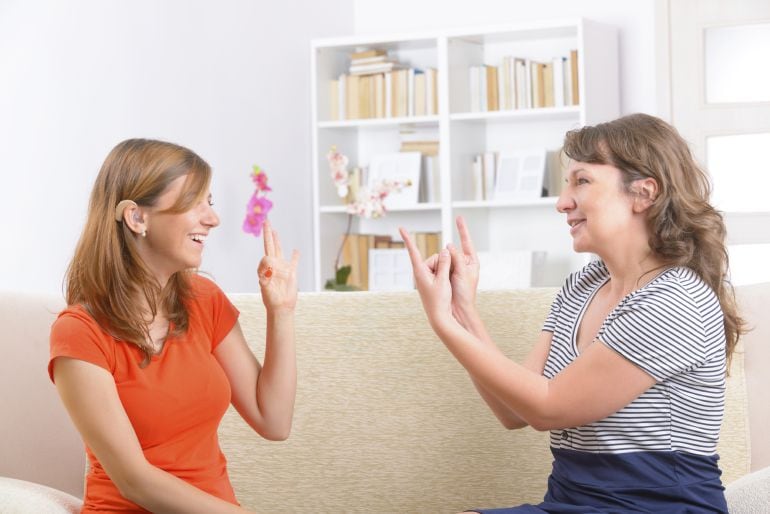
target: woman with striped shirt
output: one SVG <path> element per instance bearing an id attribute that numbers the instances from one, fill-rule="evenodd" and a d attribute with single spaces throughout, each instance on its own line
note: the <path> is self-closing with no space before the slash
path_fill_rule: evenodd
<path id="1" fill-rule="evenodd" d="M 724 404 L 726 368 L 743 327 L 727 277 L 728 263 L 723 218 L 709 203 L 710 185 L 706 174 L 697 165 L 687 145 L 675 129 L 656 117 L 638 114 L 568 132 L 563 149 L 569 160 L 565 187 L 556 206 L 565 215 L 576 252 L 591 252 L 600 258 L 569 277 L 555 299 L 538 339 L 524 363 L 515 363 L 502 354 L 490 338 L 474 306 L 479 266 L 473 244 L 462 217 L 457 220 L 462 248 L 448 247 L 424 261 L 406 231 L 401 231 L 410 254 L 422 303 L 434 331 L 468 372 L 483 399 L 505 427 L 549 430 L 554 463 L 542 504 L 468 512 L 491 513 L 600 513 L 641 512 L 690 513 L 727 512 L 716 451 Z"/>

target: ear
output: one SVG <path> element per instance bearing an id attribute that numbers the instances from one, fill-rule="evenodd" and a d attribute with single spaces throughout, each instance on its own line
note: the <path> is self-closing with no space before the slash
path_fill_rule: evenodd
<path id="1" fill-rule="evenodd" d="M 640 213 L 646 211 L 655 201 L 659 192 L 657 181 L 650 177 L 634 181 L 631 185 L 631 192 L 634 197 L 634 202 L 633 206 L 634 212 Z"/>
<path id="2" fill-rule="evenodd" d="M 122 221 L 134 234 L 143 235 L 146 231 L 146 224 L 144 214 L 139 206 L 136 203 L 132 202 L 124 208 L 122 215 Z"/>

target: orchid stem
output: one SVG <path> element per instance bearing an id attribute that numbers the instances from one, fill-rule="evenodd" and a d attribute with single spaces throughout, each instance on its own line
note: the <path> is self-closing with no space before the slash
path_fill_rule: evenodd
<path id="1" fill-rule="evenodd" d="M 335 261 L 335 273 L 339 270 L 340 266 L 340 260 L 343 249 L 347 239 L 350 233 L 352 222 L 352 214 L 348 214 L 347 227 L 337 255 Z"/>

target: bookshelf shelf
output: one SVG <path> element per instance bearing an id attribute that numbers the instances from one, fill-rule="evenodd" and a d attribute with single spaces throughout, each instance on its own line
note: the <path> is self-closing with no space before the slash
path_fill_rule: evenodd
<path id="1" fill-rule="evenodd" d="M 316 127 L 319 129 L 357 128 L 362 127 L 381 127 L 404 126 L 417 126 L 426 125 L 424 126 L 438 125 L 439 120 L 438 116 L 413 116 L 409 117 L 385 118 L 357 119 L 353 120 L 331 121 L 319 122 Z"/>
<path id="2" fill-rule="evenodd" d="M 555 207 L 558 197 L 544 197 L 528 200 L 494 201 L 496 200 L 486 201 L 456 201 L 452 203 L 453 209 L 461 210 L 462 209 L 493 209 L 516 208 L 545 207 Z"/>
<path id="3" fill-rule="evenodd" d="M 564 217 L 555 210 L 557 196 L 511 201 L 476 199 L 494 197 L 492 189 L 479 196 L 478 173 L 474 176 L 474 155 L 511 155 L 518 151 L 540 149 L 551 155 L 560 148 L 566 131 L 616 118 L 619 114 L 618 43 L 616 28 L 582 19 L 523 22 L 501 26 L 432 30 L 413 34 L 365 35 L 311 41 L 312 166 L 314 241 L 314 285 L 318 291 L 331 275 L 349 219 L 330 178 L 326 155 L 332 145 L 349 158 L 349 167 L 366 169 L 374 156 L 407 150 L 406 142 L 434 141 L 433 151 L 420 147 L 423 154 L 432 156 L 431 166 L 438 178 L 427 195 L 419 198 L 433 200 L 406 208 L 393 209 L 380 219 L 351 218 L 350 233 L 389 237 L 399 242 L 398 226 L 423 235 L 438 235 L 441 245 L 458 241 L 454 218 L 464 216 L 478 251 L 506 253 L 520 250 L 546 253 L 536 286 L 560 286 L 567 274 L 585 263 L 585 259 L 574 254 Z M 410 103 L 406 112 L 392 107 L 403 100 L 394 91 L 396 75 L 389 71 L 370 71 L 370 82 L 349 82 L 352 53 L 357 55 L 356 67 L 365 51 L 380 57 L 373 62 L 396 61 L 394 69 L 409 69 L 409 99 L 418 89 L 411 75 L 425 74 L 426 107 L 435 99 L 434 109 L 422 109 Z M 544 103 L 529 95 L 523 105 L 509 88 L 516 84 L 513 63 L 518 58 L 534 65 L 552 63 L 552 70 L 563 70 L 560 78 L 555 71 L 553 85 L 563 80 L 564 90 L 553 87 L 553 96 Z M 509 74 L 497 79 L 498 92 L 503 90 L 497 109 L 490 103 L 480 112 L 472 69 L 487 66 L 503 70 L 506 62 Z M 544 187 L 559 194 L 553 174 L 544 178 Z M 359 91 L 369 91 L 366 102 Z"/>
<path id="4" fill-rule="evenodd" d="M 397 207 L 387 210 L 388 214 L 395 213 L 404 213 L 426 211 L 440 211 L 443 206 L 439 203 L 420 203 L 410 207 Z M 341 205 L 339 206 L 323 206 L 318 210 L 323 214 L 347 214 L 346 207 Z"/>
<path id="5" fill-rule="evenodd" d="M 581 109 L 579 106 L 571 106 L 567 107 L 550 107 L 514 110 L 483 112 L 471 112 L 455 113 L 450 115 L 450 120 L 459 122 L 518 121 L 526 121 L 535 119 L 540 120 L 579 120 Z"/>

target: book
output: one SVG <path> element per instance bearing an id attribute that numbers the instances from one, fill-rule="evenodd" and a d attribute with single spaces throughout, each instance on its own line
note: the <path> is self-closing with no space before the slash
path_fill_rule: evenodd
<path id="1" fill-rule="evenodd" d="M 566 105 L 565 100 L 564 65 L 566 59 L 565 57 L 555 57 L 552 62 L 553 76 L 554 106 L 558 107 L 562 107 Z"/>
<path id="2" fill-rule="evenodd" d="M 359 75 L 367 75 L 391 71 L 399 66 L 398 63 L 392 62 L 384 62 L 380 63 L 375 63 L 362 65 L 352 66 L 348 69 L 350 74 Z"/>
<path id="3" fill-rule="evenodd" d="M 421 71 L 416 71 L 414 77 L 414 116 L 423 116 L 427 114 L 426 95 L 426 74 Z"/>
<path id="4" fill-rule="evenodd" d="M 348 279 L 347 284 L 353 287 L 361 288 L 360 268 L 358 256 L 358 234 L 348 234 L 346 238 L 344 234 L 340 237 L 344 239 L 343 247 L 341 257 L 341 266 L 351 266 L 351 271 Z"/>
<path id="5" fill-rule="evenodd" d="M 579 85 L 578 68 L 578 54 L 577 50 L 570 50 L 570 73 L 571 95 L 572 105 L 580 105 Z"/>
<path id="6" fill-rule="evenodd" d="M 392 100 L 393 96 L 393 88 L 392 73 L 388 72 L 384 74 L 384 117 L 388 118 L 393 116 Z"/>
<path id="7" fill-rule="evenodd" d="M 338 96 L 339 94 L 337 105 L 338 103 L 338 119 L 343 120 L 347 119 L 347 108 L 346 104 L 347 100 L 347 75 L 343 73 L 339 75 L 338 80 Z"/>
<path id="8" fill-rule="evenodd" d="M 426 80 L 426 115 L 436 115 L 438 112 L 438 88 L 437 90 L 438 75 L 437 70 L 433 68 L 429 68 L 425 70 Z"/>
<path id="9" fill-rule="evenodd" d="M 359 112 L 359 76 L 347 75 L 346 80 L 345 92 L 346 98 L 345 105 L 346 119 L 357 119 L 360 117 Z"/>
<path id="10" fill-rule="evenodd" d="M 524 109 L 529 108 L 529 83 L 527 77 L 527 66 L 525 60 L 517 57 L 514 61 L 514 71 L 516 94 L 516 109 Z"/>
<path id="11" fill-rule="evenodd" d="M 497 153 L 488 151 L 482 155 L 483 185 L 483 199 L 488 201 L 493 200 L 495 196 L 496 178 L 496 169 Z"/>
<path id="12" fill-rule="evenodd" d="M 554 94 L 554 78 L 553 64 L 552 62 L 542 63 L 543 75 L 543 107 L 552 107 L 555 105 Z"/>
<path id="13" fill-rule="evenodd" d="M 471 167 L 473 199 L 475 201 L 480 201 L 484 200 L 484 186 L 482 156 L 478 154 L 474 156 Z"/>
<path id="14" fill-rule="evenodd" d="M 407 71 L 407 109 L 406 116 L 415 116 L 415 75 L 417 70 L 413 68 L 409 68 Z"/>
<path id="15" fill-rule="evenodd" d="M 363 58 L 351 58 L 351 66 L 356 66 L 368 64 L 384 62 L 388 60 L 388 56 L 385 54 L 376 56 Z"/>
<path id="16" fill-rule="evenodd" d="M 381 56 L 387 55 L 387 51 L 382 49 L 369 49 L 353 52 L 350 55 L 351 60 L 356 60 Z"/>
<path id="17" fill-rule="evenodd" d="M 360 274 L 360 282 L 362 290 L 368 290 L 368 282 L 369 278 L 368 261 L 369 249 L 374 248 L 375 235 L 359 234 L 357 238 L 358 242 L 358 259 Z"/>
<path id="18" fill-rule="evenodd" d="M 487 99 L 487 111 L 495 111 L 499 110 L 498 83 L 498 68 L 495 66 L 488 66 L 486 68 L 486 77 Z"/>
<path id="19" fill-rule="evenodd" d="M 420 188 L 420 193 L 419 202 L 431 203 L 440 201 L 440 184 L 439 161 L 437 155 L 429 155 L 423 154 L 422 161 Z"/>
<path id="20" fill-rule="evenodd" d="M 424 155 L 433 156 L 437 156 L 439 151 L 439 141 L 402 141 L 400 149 L 401 152 L 419 152 Z"/>

